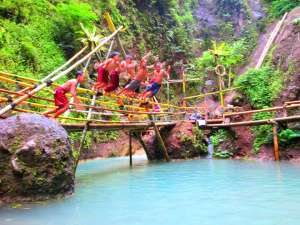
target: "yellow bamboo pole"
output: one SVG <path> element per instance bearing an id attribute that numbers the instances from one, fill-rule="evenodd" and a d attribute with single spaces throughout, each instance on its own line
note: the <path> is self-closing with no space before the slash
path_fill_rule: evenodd
<path id="1" fill-rule="evenodd" d="M 184 70 L 183 69 L 182 76 L 182 80 L 183 80 L 182 84 L 183 98 L 183 103 L 182 101 L 183 107 L 186 107 L 186 99 L 185 101 L 186 93 L 186 78 Z"/>
<path id="2" fill-rule="evenodd" d="M 108 27 L 111 32 L 115 32 L 116 30 L 115 26 L 109 13 L 107 12 L 104 13 L 104 18 L 106 19 L 108 26 Z M 125 59 L 126 53 L 126 52 L 124 48 L 120 39 L 119 35 L 117 34 L 115 38 L 119 49 L 120 49 L 121 54 Z"/>
<path id="3" fill-rule="evenodd" d="M 207 96 L 218 94 L 222 91 L 214 91 L 216 92 L 211 92 L 209 93 L 197 95 L 193 96 L 185 97 L 186 100 L 198 98 L 203 98 Z M 239 87 L 235 87 L 235 88 L 226 89 L 222 90 L 223 93 L 239 89 Z"/>

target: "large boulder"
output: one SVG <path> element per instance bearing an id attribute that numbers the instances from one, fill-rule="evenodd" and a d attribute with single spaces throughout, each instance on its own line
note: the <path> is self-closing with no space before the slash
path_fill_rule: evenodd
<path id="1" fill-rule="evenodd" d="M 43 200 L 64 195 L 73 192 L 74 188 L 74 176 L 76 163 L 72 153 L 70 142 L 66 131 L 57 123 L 42 116 L 31 114 L 21 114 L 0 121 L 0 202 L 21 201 L 30 201 Z"/>
<path id="2" fill-rule="evenodd" d="M 207 155 L 207 147 L 205 143 L 205 139 L 204 132 L 196 127 L 194 128 L 192 122 L 179 122 L 173 127 L 166 127 L 161 129 L 160 132 L 163 139 L 168 152 L 169 157 L 172 159 L 185 159 L 198 157 L 202 155 Z M 149 160 L 160 160 L 165 159 L 160 145 L 154 131 L 152 131 L 144 138 L 148 150 L 147 155 Z"/>

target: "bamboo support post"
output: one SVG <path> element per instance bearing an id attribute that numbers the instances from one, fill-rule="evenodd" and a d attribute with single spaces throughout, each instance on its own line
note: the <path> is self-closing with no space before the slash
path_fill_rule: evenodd
<path id="1" fill-rule="evenodd" d="M 92 115 L 92 110 L 94 109 L 90 108 L 88 112 L 87 119 L 88 120 L 85 125 L 84 127 L 82 136 L 80 144 L 79 151 L 81 153 L 85 142 L 86 136 L 87 130 L 88 132 L 89 120 L 91 119 Z M 96 95 L 94 95 L 92 101 L 91 105 L 93 106 L 95 105 Z"/>
<path id="2" fill-rule="evenodd" d="M 84 127 L 82 136 L 79 149 L 79 153 L 81 153 L 86 139 L 86 134 L 88 130 L 89 121 L 87 123 L 86 121 L 85 127 Z M 92 98 L 91 105 L 91 106 L 95 106 L 96 103 L 97 91 L 96 91 Z M 114 39 L 112 39 L 109 49 L 109 50 L 107 54 L 106 58 L 107 60 L 109 56 L 112 49 L 114 43 Z M 89 108 L 87 118 L 87 120 L 90 120 L 91 119 L 93 114 L 92 115 L 93 108 Z M 90 61 L 89 61 L 88 61 L 85 68 L 86 69 Z M 92 58 L 88 59 L 90 60 Z"/>
<path id="3" fill-rule="evenodd" d="M 46 82 L 43 83 L 32 90 L 28 93 L 15 100 L 14 102 L 6 106 L 0 110 L 0 116 L 4 114 L 10 110 L 14 108 L 23 101 L 27 99 L 31 96 L 35 94 L 46 87 L 49 86 L 55 81 L 59 79 L 64 76 L 70 72 L 75 68 L 87 60 L 92 55 L 102 46 L 105 44 L 114 37 L 115 37 L 118 32 L 123 28 L 121 27 L 114 32 L 114 33 L 107 37 L 102 41 L 100 43 L 94 50 L 89 53 L 72 65 L 67 69 L 61 72 Z"/>
<path id="4" fill-rule="evenodd" d="M 146 154 L 148 159 L 150 159 L 149 156 L 149 151 L 146 145 L 141 136 L 141 134 L 139 134 L 136 132 L 132 132 L 133 135 L 138 141 L 143 148 Z"/>
<path id="5" fill-rule="evenodd" d="M 131 168 L 133 164 L 132 161 L 132 134 L 130 130 L 129 132 L 129 163 Z"/>
<path id="6" fill-rule="evenodd" d="M 186 93 L 186 78 L 184 70 L 183 69 L 182 76 L 182 82 L 183 80 L 182 84 L 183 98 L 183 103 L 182 101 L 183 107 L 186 107 L 186 99 L 185 101 Z"/>
<path id="7" fill-rule="evenodd" d="M 274 150 L 274 157 L 275 161 L 279 161 L 280 160 L 279 153 L 279 148 L 278 133 L 278 125 L 275 121 L 273 124 L 273 134 Z"/>
<path id="8" fill-rule="evenodd" d="M 152 116 L 149 116 L 149 117 L 151 121 L 151 125 L 153 126 L 158 142 L 161 147 L 164 157 L 167 162 L 171 161 L 170 160 L 167 149 L 164 142 L 162 137 L 161 136 L 160 132 L 157 126 L 154 121 Z"/>
<path id="9" fill-rule="evenodd" d="M 170 110 L 170 84 L 171 83 L 167 82 L 167 99 L 168 109 L 168 113 Z"/>

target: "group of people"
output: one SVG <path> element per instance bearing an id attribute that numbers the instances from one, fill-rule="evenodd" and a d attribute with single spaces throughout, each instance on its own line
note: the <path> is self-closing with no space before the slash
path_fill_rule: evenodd
<path id="1" fill-rule="evenodd" d="M 97 93 L 109 93 L 117 90 L 120 86 L 120 76 L 124 77 L 127 79 L 125 84 L 120 91 L 116 91 L 118 96 L 124 95 L 130 97 L 137 96 L 144 101 L 148 98 L 150 98 L 157 94 L 161 87 L 164 78 L 165 76 L 168 80 L 170 76 L 171 66 L 166 67 L 165 63 L 160 62 L 158 58 L 155 58 L 153 65 L 148 65 L 148 60 L 151 55 L 151 52 L 147 53 L 139 62 L 134 61 L 132 55 L 126 55 L 125 59 L 121 61 L 119 52 L 112 52 L 107 60 L 103 62 L 97 62 L 94 64 L 94 68 L 97 72 L 98 76 L 93 88 Z M 44 113 L 45 117 L 51 114 L 55 114 L 53 116 L 55 119 L 69 109 L 69 102 L 66 94 L 70 92 L 74 100 L 74 106 L 81 109 L 76 90 L 77 86 L 85 81 L 85 77 L 83 71 L 78 71 L 75 79 L 70 80 L 55 89 L 54 98 L 55 108 Z M 144 92 L 140 93 L 141 85 L 146 87 Z M 120 97 L 119 104 L 122 105 L 122 101 Z"/>

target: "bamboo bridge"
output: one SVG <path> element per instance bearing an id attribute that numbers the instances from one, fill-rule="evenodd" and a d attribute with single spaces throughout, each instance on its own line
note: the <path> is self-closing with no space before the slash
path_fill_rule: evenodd
<path id="1" fill-rule="evenodd" d="M 300 101 L 288 102 L 281 106 L 257 110 L 242 111 L 238 108 L 231 107 L 227 107 L 224 100 L 224 96 L 226 92 L 237 90 L 239 88 L 224 88 L 223 82 L 223 78 L 226 72 L 222 66 L 218 65 L 215 70 L 218 80 L 219 90 L 214 92 L 206 93 L 193 96 L 186 96 L 186 86 L 187 82 L 196 82 L 200 79 L 187 79 L 183 72 L 181 80 L 170 80 L 165 82 L 167 89 L 167 103 L 158 102 L 155 97 L 148 103 L 153 107 L 151 109 L 140 106 L 141 101 L 137 98 L 115 95 L 114 93 L 98 97 L 96 91 L 80 87 L 78 90 L 78 98 L 82 103 L 78 105 L 86 110 L 79 110 L 74 108 L 75 103 L 70 103 L 71 109 L 57 119 L 66 130 L 82 132 L 80 151 L 82 150 L 86 135 L 87 130 L 128 130 L 130 143 L 130 157 L 131 155 L 131 137 L 134 135 L 145 149 L 146 147 L 139 132 L 149 129 L 154 129 L 161 145 L 166 160 L 169 161 L 169 156 L 160 133 L 160 128 L 169 126 L 173 126 L 182 121 L 187 121 L 192 122 L 187 118 L 195 112 L 201 114 L 204 120 L 203 129 L 209 129 L 228 128 L 238 126 L 257 126 L 269 124 L 273 126 L 274 140 L 274 154 L 275 160 L 279 160 L 278 134 L 277 135 L 278 123 L 286 123 L 300 121 L 300 115 L 295 115 L 289 116 L 289 110 L 300 108 Z M 125 52 L 120 40 L 119 35 L 123 28 L 116 29 L 112 23 L 110 17 L 106 14 L 109 27 L 112 33 L 108 36 L 93 42 L 83 48 L 65 63 L 41 80 L 38 80 L 5 72 L 0 72 L 0 117 L 5 118 L 15 113 L 23 112 L 41 114 L 48 109 L 54 108 L 54 100 L 47 97 L 53 95 L 53 87 L 59 86 L 56 81 L 64 77 L 79 67 L 83 68 L 84 74 L 88 69 L 92 57 L 96 57 L 100 60 L 98 52 L 101 47 L 110 43 L 107 58 L 111 51 L 115 41 L 124 56 Z M 208 107 L 199 107 L 188 104 L 188 100 L 205 98 L 206 96 L 219 95 L 222 116 L 210 118 Z M 244 120 L 235 122 L 237 117 L 254 114 L 260 112 L 274 112 L 275 114 L 281 112 L 282 116 L 264 120 Z M 169 92 L 170 84 L 181 84 L 183 93 L 182 104 L 170 104 L 170 96 Z M 119 109 L 118 99 L 122 99 L 128 103 L 124 105 L 124 109 Z M 156 104 L 161 109 L 158 112 L 153 109 Z M 285 16 L 276 29 L 280 29 Z M 261 66 L 263 58 L 258 61 Z M 89 48 L 89 53 L 84 54 Z"/>

